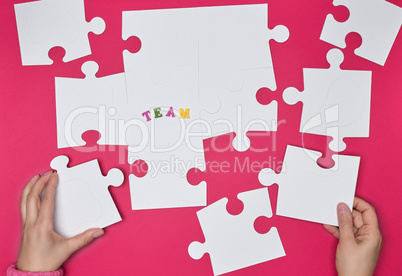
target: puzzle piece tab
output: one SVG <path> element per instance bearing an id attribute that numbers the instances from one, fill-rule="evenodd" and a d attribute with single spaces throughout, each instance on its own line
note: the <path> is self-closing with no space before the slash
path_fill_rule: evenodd
<path id="1" fill-rule="evenodd" d="M 90 228 L 103 228 L 117 222 L 122 221 L 120 215 L 108 190 L 109 185 L 116 187 L 121 185 L 124 179 L 123 173 L 118 169 L 111 169 L 106 176 L 103 176 L 98 163 L 97 159 L 72 167 L 66 167 L 70 159 L 66 156 L 61 155 L 54 158 L 50 164 L 53 169 L 57 170 L 59 177 L 59 183 L 56 190 L 54 214 L 54 227 L 57 233 L 67 238 L 77 235 Z"/>
<path id="2" fill-rule="evenodd" d="M 338 155 L 335 160 L 336 164 L 333 169 L 323 169 L 316 163 L 320 155 L 318 152 L 288 145 L 286 150 L 282 172 L 278 175 L 272 170 L 268 168 L 262 170 L 259 174 L 259 180 L 262 185 L 267 186 L 277 183 L 279 187 L 277 205 L 277 215 L 326 224 L 338 226 L 337 215 L 337 204 L 342 202 L 347 204 L 352 211 L 360 159 L 360 157 L 354 156 Z"/>
<path id="3" fill-rule="evenodd" d="M 273 226 L 268 233 L 262 234 L 257 233 L 254 228 L 254 223 L 257 218 L 263 216 L 268 217 L 272 217 L 272 212 L 269 197 L 268 190 L 265 188 L 239 193 L 238 198 L 244 203 L 244 208 L 241 214 L 234 216 L 228 213 L 226 207 L 228 199 L 224 198 L 208 206 L 197 212 L 198 218 L 205 237 L 205 243 L 194 242 L 189 245 L 188 251 L 190 256 L 194 259 L 199 259 L 207 252 L 210 256 L 214 275 L 219 275 L 264 262 L 281 257 L 286 255 L 281 242 L 277 229 Z"/>
<path id="4" fill-rule="evenodd" d="M 317 69 L 303 68 L 304 91 L 300 93 L 296 88 L 287 88 L 283 93 L 283 98 L 286 103 L 292 105 L 300 101 L 303 102 L 303 107 L 300 128 L 300 132 L 331 136 L 335 139 L 328 144 L 331 150 L 340 152 L 346 149 L 346 145 L 342 139 L 346 137 L 369 137 L 370 112 L 371 90 L 371 71 L 343 70 L 339 68 L 343 60 L 343 53 L 338 49 L 331 49 L 327 55 L 327 59 L 330 65 L 329 69 Z"/>
<path id="5" fill-rule="evenodd" d="M 57 46 L 63 47 L 66 53 L 63 59 L 65 63 L 91 54 L 91 50 L 88 37 L 89 31 L 99 35 L 105 31 L 105 22 L 99 17 L 93 18 L 90 23 L 86 21 L 85 16 L 84 0 L 42 0 L 38 1 L 15 4 L 15 10 L 22 62 L 23 65 L 51 65 L 53 62 L 48 55 L 49 50 Z"/>
<path id="6" fill-rule="evenodd" d="M 320 39 L 341 48 L 346 48 L 345 39 L 346 35 L 352 32 L 357 32 L 362 38 L 362 43 L 360 47 L 355 50 L 355 54 L 378 64 L 384 65 L 402 24 L 402 8 L 384 0 L 334 0 L 334 6 L 342 5 L 348 8 L 350 15 L 347 21 L 343 22 L 337 22 L 332 14 L 327 15 Z"/>

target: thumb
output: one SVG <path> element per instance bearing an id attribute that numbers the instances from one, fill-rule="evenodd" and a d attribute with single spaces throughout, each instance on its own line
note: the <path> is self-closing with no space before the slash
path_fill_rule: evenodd
<path id="1" fill-rule="evenodd" d="M 103 235 L 104 234 L 104 230 L 100 228 L 93 228 L 95 229 L 90 229 L 80 234 L 73 237 L 74 238 L 69 239 L 69 247 L 71 254 L 85 246 L 89 244 L 95 239 Z"/>
<path id="2" fill-rule="evenodd" d="M 339 238 L 340 242 L 355 242 L 355 238 L 353 228 L 353 219 L 352 214 L 349 208 L 346 204 L 342 203 L 339 203 L 337 207 L 337 212 L 339 228 Z"/>

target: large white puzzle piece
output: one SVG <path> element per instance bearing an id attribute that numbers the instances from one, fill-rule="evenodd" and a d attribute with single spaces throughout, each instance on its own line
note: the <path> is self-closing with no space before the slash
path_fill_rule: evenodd
<path id="1" fill-rule="evenodd" d="M 179 136 L 186 130 L 181 128 L 180 109 L 189 111 L 189 118 L 185 119 L 186 124 L 199 119 L 201 110 L 205 109 L 213 113 L 219 109 L 220 105 L 219 99 L 215 97 L 200 99 L 198 93 L 198 59 L 197 16 L 196 8 L 174 9 L 131 11 L 123 11 L 123 40 L 135 35 L 141 39 L 141 48 L 139 52 L 133 54 L 126 50 L 123 53 L 124 64 L 127 83 L 128 99 L 130 106 L 136 113 L 136 118 L 145 121 L 149 127 L 148 133 L 153 133 L 152 141 L 147 145 L 171 146 L 175 144 Z M 162 117 L 155 119 L 154 108 L 161 108 Z M 174 109 L 174 117 L 168 116 L 170 107 Z M 142 114 L 149 111 L 148 115 Z"/>
<path id="2" fill-rule="evenodd" d="M 142 177 L 137 177 L 133 174 L 129 175 L 132 210 L 171 208 L 199 206 L 206 206 L 207 193 L 206 182 L 204 181 L 196 185 L 189 184 L 186 177 L 189 170 L 195 166 L 204 171 L 205 167 L 205 161 L 203 153 L 202 141 L 199 137 L 198 148 L 189 148 L 185 142 L 171 147 L 159 147 L 155 146 L 137 147 L 129 152 L 129 163 L 133 163 L 138 160 L 142 160 L 146 162 L 148 169 L 147 174 Z"/>
<path id="3" fill-rule="evenodd" d="M 268 21 L 267 17 L 268 5 L 251 5 L 231 6 L 123 12 L 123 40 L 135 35 L 141 40 L 141 50 L 133 55 L 125 50 L 123 54 L 129 95 L 134 98 L 130 101 L 140 109 L 163 105 L 172 102 L 175 106 L 179 102 L 191 108 L 193 118 L 201 117 L 211 128 L 211 133 L 208 137 L 235 130 L 242 140 L 234 146 L 244 151 L 248 146 L 248 139 L 245 135 L 246 130 L 276 130 L 277 110 L 276 101 L 267 106 L 260 106 L 255 98 L 256 91 L 263 86 L 275 91 L 276 87 L 269 44 L 269 40 L 285 41 L 290 34 L 284 26 L 277 26 L 271 30 L 267 28 Z M 239 123 L 238 106 L 244 109 Z M 213 124 L 217 119 L 224 123 Z M 162 103 L 157 106 L 155 102 Z M 141 94 L 141 100 L 137 99 Z"/>
<path id="4" fill-rule="evenodd" d="M 51 162 L 51 167 L 57 171 L 59 176 L 59 183 L 56 190 L 54 214 L 54 227 L 57 233 L 67 238 L 74 236 L 90 228 L 103 228 L 117 222 L 122 221 L 120 215 L 108 190 L 108 186 L 111 185 L 116 187 L 121 185 L 124 179 L 123 173 L 117 169 L 112 169 L 108 172 L 107 176 L 103 176 L 96 159 L 70 168 L 67 167 L 69 160 L 67 156 L 57 156 Z"/>
<path id="5" fill-rule="evenodd" d="M 197 212 L 198 218 L 205 237 L 205 243 L 194 242 L 189 245 L 188 251 L 190 256 L 194 259 L 200 259 L 205 253 L 209 253 L 211 260 L 214 275 L 219 275 L 264 262 L 281 257 L 286 255 L 281 242 L 277 229 L 273 226 L 268 233 L 262 234 L 257 233 L 254 228 L 254 222 L 259 216 L 272 217 L 272 213 L 268 191 L 266 188 L 239 193 L 238 197 L 244 204 L 244 208 L 241 214 L 234 216 L 228 213 L 226 209 L 228 199 L 224 198 L 208 206 Z"/>
<path id="6" fill-rule="evenodd" d="M 327 15 L 320 39 L 334 45 L 342 48 L 346 48 L 345 38 L 348 33 L 357 32 L 362 38 L 362 43 L 360 47 L 355 50 L 355 54 L 378 64 L 384 65 L 402 24 L 402 8 L 384 0 L 334 0 L 334 6 L 342 5 L 348 8 L 350 15 L 347 21 L 343 22 L 337 22 L 332 14 Z"/>
<path id="7" fill-rule="evenodd" d="M 268 29 L 268 4 L 253 5 L 225 6 L 199 9 L 199 17 L 202 22 L 200 29 L 199 72 L 199 81 L 200 85 L 199 92 L 201 97 L 214 95 L 221 99 L 221 109 L 214 115 L 204 111 L 201 116 L 212 128 L 212 136 L 235 131 L 237 135 L 233 143 L 234 148 L 239 151 L 243 151 L 249 148 L 250 142 L 246 135 L 246 131 L 276 131 L 277 113 L 277 102 L 275 101 L 265 106 L 260 105 L 256 100 L 255 95 L 259 88 L 266 87 L 272 90 L 276 90 L 276 84 L 269 43 L 270 39 L 279 42 L 285 42 L 289 36 L 289 31 L 285 26 L 279 25 L 272 29 Z"/>
<path id="8" fill-rule="evenodd" d="M 85 145 L 85 141 L 82 140 L 81 136 L 85 131 L 92 130 L 96 130 L 102 134 L 98 144 L 119 145 L 126 145 L 124 132 L 127 132 L 132 129 L 125 130 L 123 126 L 131 114 L 127 101 L 127 94 L 124 73 L 117 74 L 99 78 L 95 76 L 99 68 L 97 63 L 90 61 L 82 64 L 82 70 L 85 75 L 85 79 L 64 78 L 56 77 L 55 80 L 57 130 L 57 136 L 58 148 L 72 147 Z M 120 127 L 120 133 L 118 133 Z"/>
<path id="9" fill-rule="evenodd" d="M 300 101 L 303 102 L 303 107 L 300 128 L 300 132 L 331 136 L 334 140 L 330 142 L 329 146 L 331 150 L 340 152 L 346 149 L 346 145 L 342 139 L 346 137 L 369 137 L 370 112 L 371 90 L 371 71 L 343 70 L 339 68 L 343 60 L 343 53 L 338 49 L 331 49 L 327 55 L 327 59 L 330 65 L 328 69 L 303 68 L 304 91 L 300 93 L 297 89 L 292 87 L 285 90 L 283 94 L 283 98 L 286 103 L 292 105 Z"/>
<path id="10" fill-rule="evenodd" d="M 326 224 L 338 226 L 337 215 L 337 204 L 343 202 L 352 210 L 360 160 L 360 157 L 355 156 L 337 155 L 335 169 L 325 169 L 320 167 L 317 163 L 320 153 L 313 151 L 288 145 L 286 150 L 283 167 L 281 173 L 277 174 L 272 170 L 268 168 L 262 170 L 259 174 L 259 180 L 263 186 L 269 186 L 277 182 L 279 186 L 276 214 L 282 216 Z"/>
<path id="11" fill-rule="evenodd" d="M 41 0 L 27 3 L 15 4 L 15 10 L 22 62 L 23 65 L 48 65 L 53 63 L 48 54 L 50 49 L 57 46 L 63 47 L 66 53 L 62 61 L 67 62 L 91 54 L 91 50 L 88 38 L 88 33 L 92 32 L 96 34 L 101 34 L 105 29 L 105 22 L 99 17 L 93 18 L 90 23 L 86 21 L 85 16 L 84 0 Z"/>

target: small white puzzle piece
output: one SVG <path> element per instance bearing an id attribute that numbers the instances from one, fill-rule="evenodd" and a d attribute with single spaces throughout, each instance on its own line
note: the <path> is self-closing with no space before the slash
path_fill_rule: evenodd
<path id="1" fill-rule="evenodd" d="M 86 77 L 82 79 L 55 77 L 55 84 L 56 100 L 57 134 L 58 148 L 72 147 L 85 145 L 85 141 L 83 141 L 81 135 L 88 130 L 97 130 L 102 135 L 97 144 L 110 145 L 126 145 L 125 134 L 132 129 L 124 125 L 130 116 L 130 109 L 127 103 L 127 94 L 124 73 L 117 74 L 98 78 L 95 75 L 99 68 L 98 64 L 92 61 L 87 61 L 82 66 L 82 70 Z M 120 130 L 121 133 L 116 133 Z"/>
<path id="2" fill-rule="evenodd" d="M 190 256 L 194 259 L 199 259 L 207 252 L 210 256 L 214 275 L 219 275 L 247 267 L 284 256 L 286 255 L 276 227 L 272 227 L 268 233 L 260 234 L 254 230 L 254 223 L 257 218 L 263 216 L 270 218 L 272 213 L 268 191 L 266 188 L 259 189 L 241 193 L 237 196 L 244 203 L 244 208 L 241 214 L 234 216 L 228 213 L 226 207 L 228 199 L 224 198 L 196 212 L 205 238 L 205 243 L 194 242 L 189 245 L 188 251 Z"/>
<path id="3" fill-rule="evenodd" d="M 103 176 L 96 159 L 73 167 L 68 168 L 67 165 L 69 161 L 69 157 L 61 155 L 54 158 L 50 164 L 53 169 L 57 170 L 59 177 L 59 183 L 56 190 L 54 214 L 54 227 L 56 232 L 66 238 L 72 237 L 90 228 L 103 228 L 117 222 L 122 221 L 120 215 L 108 190 L 108 186 L 111 185 L 116 187 L 121 185 L 124 179 L 123 173 L 118 169 L 112 169 L 108 172 L 107 176 Z"/>
<path id="4" fill-rule="evenodd" d="M 279 185 L 276 214 L 282 216 L 326 224 L 338 226 L 337 215 L 337 204 L 343 202 L 352 210 L 357 179 L 360 160 L 360 157 L 354 156 L 338 155 L 335 161 L 336 162 L 335 169 L 323 169 L 316 163 L 320 155 L 318 152 L 288 145 L 286 150 L 283 167 L 281 173 L 277 174 L 272 170 L 268 168 L 262 170 L 259 174 L 259 180 L 262 185 L 269 186 L 275 183 Z"/>
<path id="5" fill-rule="evenodd" d="M 202 144 L 202 138 L 199 137 L 199 142 L 193 142 L 190 146 L 184 141 L 177 144 L 171 147 L 141 146 L 129 150 L 129 163 L 133 163 L 138 160 L 142 160 L 146 162 L 148 169 L 147 174 L 142 177 L 137 177 L 133 174 L 129 175 L 132 210 L 171 208 L 199 206 L 206 206 L 207 193 L 206 182 L 204 181 L 196 185 L 189 184 L 186 177 L 189 170 L 194 167 L 198 167 L 201 171 L 205 169 L 204 154 Z M 195 147 L 196 143 L 199 146 Z"/>
<path id="6" fill-rule="evenodd" d="M 300 101 L 303 102 L 303 107 L 300 128 L 300 132 L 332 136 L 334 139 L 330 142 L 329 146 L 331 150 L 339 152 L 346 149 L 346 145 L 342 139 L 346 137 L 369 137 L 370 113 L 371 91 L 371 71 L 343 70 L 339 68 L 343 60 L 343 53 L 338 49 L 331 49 L 327 55 L 327 59 L 330 65 L 329 69 L 319 69 L 303 68 L 304 92 L 299 92 L 295 87 L 287 88 L 283 93 L 283 98 L 286 103 L 292 105 Z"/>
<path id="7" fill-rule="evenodd" d="M 84 0 L 43 0 L 39 1 L 15 4 L 15 10 L 18 32 L 22 62 L 23 65 L 51 65 L 53 62 L 48 55 L 49 50 L 57 46 L 63 47 L 66 52 L 63 61 L 68 62 L 91 54 L 91 50 L 88 35 L 89 31 L 100 35 L 105 29 L 105 22 L 99 17 L 93 18 L 90 23 L 86 21 L 85 16 Z"/>
<path id="8" fill-rule="evenodd" d="M 355 50 L 355 54 L 363 58 L 367 59 L 380 65 L 384 65 L 390 52 L 402 24 L 402 8 L 384 0 L 334 0 L 334 6 L 342 5 L 348 8 L 350 15 L 347 21 L 343 22 L 337 22 L 332 14 L 327 15 L 321 35 L 320 39 L 341 48 L 346 48 L 345 39 L 346 35 L 352 32 L 356 32 L 362 37 L 362 43 L 360 47 Z"/>

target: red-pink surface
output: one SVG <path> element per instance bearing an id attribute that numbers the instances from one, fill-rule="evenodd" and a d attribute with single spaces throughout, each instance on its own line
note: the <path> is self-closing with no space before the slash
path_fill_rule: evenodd
<path id="1" fill-rule="evenodd" d="M 106 22 L 106 31 L 100 36 L 89 34 L 93 55 L 67 63 L 60 62 L 64 50 L 56 49 L 49 54 L 57 61 L 52 66 L 22 66 L 21 62 L 13 4 L 24 1 L 2 0 L 0 6 L 1 41 L 0 49 L 0 123 L 1 127 L 0 152 L 1 183 L 0 202 L 0 272 L 17 259 L 21 229 L 19 202 L 23 186 L 34 174 L 46 172 L 53 157 L 62 154 L 69 155 L 72 166 L 98 157 L 104 174 L 112 167 L 123 169 L 126 180 L 121 187 L 110 190 L 124 221 L 107 228 L 104 236 L 70 258 L 64 266 L 68 275 L 213 275 L 208 254 L 199 260 L 192 260 L 187 253 L 187 246 L 194 240 L 203 241 L 204 237 L 196 216 L 197 208 L 138 211 L 131 211 L 128 177 L 132 168 L 119 160 L 125 160 L 124 149 L 111 147 L 101 148 L 96 146 L 97 133 L 88 133 L 85 138 L 91 146 L 77 149 L 57 149 L 54 82 L 54 76 L 83 78 L 80 67 L 86 60 L 94 60 L 100 64 L 99 76 L 123 72 L 122 50 L 128 47 L 121 37 L 122 11 L 128 10 L 261 3 L 265 1 L 184 1 L 142 0 L 138 1 L 120 0 L 111 1 L 85 0 L 87 20 L 100 15 Z M 349 14 L 346 9 L 333 7 L 330 0 L 283 0 L 269 2 L 269 28 L 282 23 L 290 29 L 290 39 L 285 43 L 270 42 L 278 87 L 275 93 L 261 91 L 258 95 L 261 102 L 276 98 L 279 102 L 279 118 L 282 122 L 276 135 L 250 138 L 254 147 L 263 148 L 268 147 L 269 151 L 239 153 L 235 151 L 218 152 L 213 150 L 206 151 L 206 162 L 227 162 L 231 165 L 228 172 L 212 172 L 213 166 L 204 174 L 193 175 L 192 181 L 203 178 L 208 182 L 208 205 L 223 197 L 230 197 L 229 211 L 239 213 L 242 207 L 234 201 L 237 193 L 260 187 L 257 177 L 262 162 L 269 161 L 272 167 L 278 171 L 287 143 L 326 152 L 326 137 L 299 134 L 299 127 L 302 104 L 287 106 L 280 97 L 284 89 L 291 86 L 303 90 L 302 68 L 327 68 L 326 52 L 334 47 L 318 39 L 327 13 L 336 13 L 336 18 L 345 20 Z M 343 153 L 362 157 L 356 194 L 375 206 L 382 231 L 384 244 L 375 275 L 401 275 L 400 251 L 402 222 L 400 215 L 402 191 L 400 177 L 400 160 L 402 133 L 402 34 L 398 35 L 384 68 L 354 55 L 353 51 L 362 41 L 357 34 L 348 35 L 343 69 L 373 70 L 370 138 L 347 139 L 347 150 Z M 271 220 L 259 222 L 258 228 L 268 230 L 272 225 L 278 228 L 287 256 L 234 272 L 230 275 L 335 275 L 335 250 L 337 241 L 318 224 L 274 216 Z M 269 190 L 274 212 L 278 187 L 274 184 Z M 241 172 L 234 164 L 247 161 L 254 169 Z M 217 140 L 218 145 L 226 145 L 232 137 L 226 134 Z M 393 4 L 402 5 L 401 1 L 393 0 Z M 211 140 L 205 140 L 205 146 L 209 147 Z"/>

